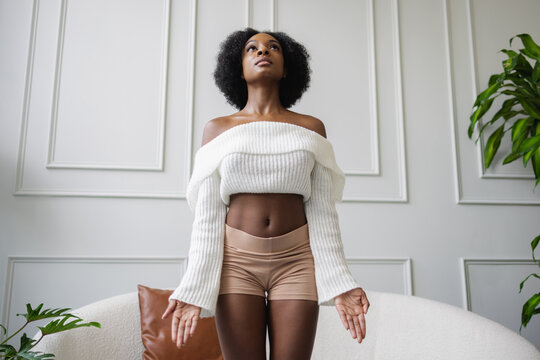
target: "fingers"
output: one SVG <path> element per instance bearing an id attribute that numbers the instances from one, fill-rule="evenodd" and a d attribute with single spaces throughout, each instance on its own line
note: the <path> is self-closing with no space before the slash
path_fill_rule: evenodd
<path id="1" fill-rule="evenodd" d="M 176 303 L 176 301 L 171 299 L 166 310 L 165 311 L 162 316 L 162 320 L 163 319 L 167 318 L 170 313 L 174 310 Z"/>
<path id="2" fill-rule="evenodd" d="M 180 321 L 178 328 L 178 331 L 176 341 L 176 345 L 179 349 L 182 346 L 183 342 L 184 329 L 186 321 L 185 318 L 181 318 Z"/>
<path id="3" fill-rule="evenodd" d="M 357 334 L 353 319 L 351 315 L 347 314 L 346 316 L 348 324 L 348 328 L 350 332 L 352 337 L 355 338 L 357 337 Z"/>
<path id="4" fill-rule="evenodd" d="M 187 311 L 182 307 L 182 303 L 172 299 L 165 313 L 162 315 L 162 319 L 166 318 L 172 311 L 174 315 L 171 324 L 171 340 L 179 348 L 187 343 L 188 339 L 194 334 L 198 321 L 198 313 Z"/>
<path id="5" fill-rule="evenodd" d="M 366 327 L 365 318 L 363 313 L 360 313 L 358 316 L 358 318 L 362 334 L 362 336 L 359 342 L 361 342 L 366 336 Z"/>
<path id="6" fill-rule="evenodd" d="M 192 323 L 190 333 L 190 337 L 193 336 L 198 322 L 198 316 L 194 316 L 192 320 Z"/>
<path id="7" fill-rule="evenodd" d="M 363 338 L 363 334 L 359 321 L 358 316 L 353 316 L 353 321 L 355 329 L 356 334 L 357 334 L 356 338 L 359 343 L 361 342 Z"/>
<path id="8" fill-rule="evenodd" d="M 367 314 L 367 312 L 369 308 L 370 304 L 368 298 L 367 300 L 367 296 L 363 295 L 365 296 L 363 297 L 365 301 L 364 300 L 363 306 L 364 314 Z"/>
<path id="9" fill-rule="evenodd" d="M 171 338 L 173 343 L 176 342 L 177 334 L 178 329 L 179 319 L 177 316 L 173 316 L 173 319 L 171 323 Z"/>
<path id="10" fill-rule="evenodd" d="M 188 342 L 187 341 L 190 335 L 192 323 L 192 319 L 190 318 L 188 318 L 185 325 L 183 341 L 184 344 Z"/>
<path id="11" fill-rule="evenodd" d="M 349 327 L 348 323 L 347 318 L 344 311 L 343 310 L 339 310 L 341 311 L 338 311 L 340 317 L 343 325 L 345 328 L 345 329 L 349 330 Z"/>

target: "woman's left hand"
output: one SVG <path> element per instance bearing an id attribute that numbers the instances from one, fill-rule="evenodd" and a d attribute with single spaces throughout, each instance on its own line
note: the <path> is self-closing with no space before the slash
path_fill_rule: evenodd
<path id="1" fill-rule="evenodd" d="M 360 288 L 354 288 L 335 297 L 334 302 L 343 324 L 350 333 L 353 338 L 357 338 L 358 343 L 361 343 L 366 334 L 366 327 L 364 314 L 367 313 L 370 304 L 364 291 Z"/>

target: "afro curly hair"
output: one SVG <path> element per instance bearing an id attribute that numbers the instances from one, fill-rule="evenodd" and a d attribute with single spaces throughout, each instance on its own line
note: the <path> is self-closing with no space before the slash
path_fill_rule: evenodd
<path id="1" fill-rule="evenodd" d="M 262 32 L 249 27 L 233 32 L 220 44 L 220 50 L 217 56 L 217 65 L 213 75 L 216 84 L 224 95 L 228 103 L 240 110 L 246 105 L 248 97 L 247 82 L 240 76 L 243 72 L 242 61 L 242 54 L 246 41 L 256 34 Z M 283 107 L 288 108 L 295 104 L 296 102 L 309 87 L 311 70 L 309 66 L 310 55 L 304 46 L 293 39 L 283 32 L 261 31 L 274 37 L 281 45 L 285 68 L 288 75 L 280 80 L 279 95 L 280 102 Z"/>

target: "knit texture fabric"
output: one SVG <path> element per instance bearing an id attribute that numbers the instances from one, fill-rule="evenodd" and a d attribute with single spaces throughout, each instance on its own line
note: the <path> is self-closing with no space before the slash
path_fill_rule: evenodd
<path id="1" fill-rule="evenodd" d="M 187 188 L 186 197 L 195 217 L 192 230 L 187 269 L 179 285 L 169 298 L 178 300 L 201 307 L 200 318 L 214 316 L 219 294 L 225 231 L 225 221 L 230 194 L 237 192 L 286 193 L 298 193 L 303 195 L 311 248 L 314 259 L 315 274 L 319 305 L 333 306 L 335 296 L 359 286 L 346 263 L 335 202 L 341 200 L 345 181 L 345 176 L 337 164 L 332 145 L 327 139 L 316 132 L 295 124 L 267 121 L 258 121 L 235 126 L 225 131 L 201 147 L 196 155 L 195 166 Z"/>
<path id="2" fill-rule="evenodd" d="M 302 195 L 305 203 L 311 195 L 311 172 L 314 166 L 315 159 L 311 152 L 304 150 L 298 150 L 281 154 L 257 154 L 235 153 L 225 156 L 221 162 L 219 172 L 223 175 L 221 179 L 220 192 L 223 202 L 229 204 L 231 194 L 246 192 L 253 193 L 290 193 Z"/>
<path id="3" fill-rule="evenodd" d="M 292 151 L 305 150 L 311 152 L 317 161 L 331 170 L 332 186 L 328 188 L 332 193 L 333 198 L 337 201 L 341 201 L 345 181 L 345 177 L 343 172 L 336 163 L 333 147 L 329 140 L 316 132 L 301 126 L 289 123 L 269 121 L 255 121 L 235 126 L 221 133 L 203 146 L 196 152 L 193 171 L 186 192 L 186 199 L 192 211 L 194 210 L 199 192 L 198 188 L 203 180 L 219 168 L 221 162 L 227 155 L 235 153 L 258 154 L 284 154 Z M 282 184 L 283 189 L 287 189 L 288 184 Z"/>

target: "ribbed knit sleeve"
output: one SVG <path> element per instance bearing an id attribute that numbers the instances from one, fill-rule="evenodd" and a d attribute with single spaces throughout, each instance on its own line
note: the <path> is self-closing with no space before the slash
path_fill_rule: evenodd
<path id="1" fill-rule="evenodd" d="M 310 245 L 314 259 L 316 284 L 317 288 L 319 305 L 334 306 L 334 297 L 354 288 L 360 287 L 350 271 L 346 262 L 342 241 L 338 215 L 335 205 L 335 201 L 332 195 L 332 177 L 329 169 L 317 162 L 313 169 L 311 182 L 312 186 L 311 198 L 305 203 L 305 210 L 310 240 Z"/>
<path id="2" fill-rule="evenodd" d="M 187 269 L 179 285 L 174 291 L 169 298 L 178 300 L 201 307 L 200 318 L 214 317 L 219 293 L 224 247 L 225 223 L 227 209 L 226 205 L 222 202 L 219 191 L 220 185 L 220 177 L 219 172 L 215 171 L 201 182 L 194 211 L 195 215 L 192 230 Z"/>

